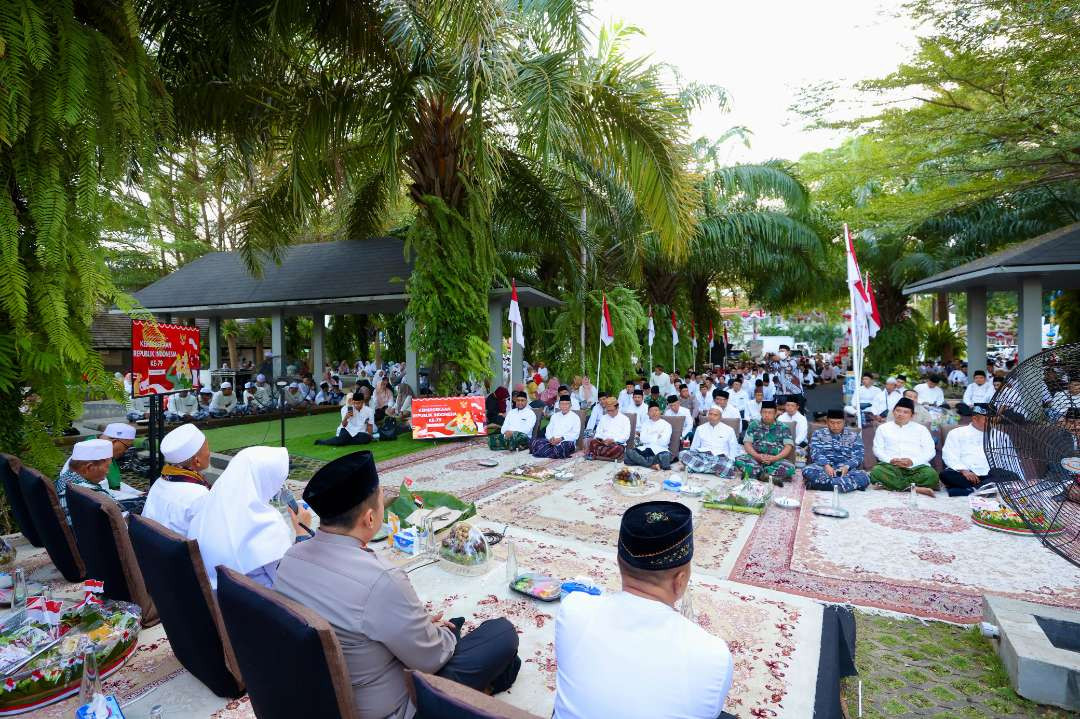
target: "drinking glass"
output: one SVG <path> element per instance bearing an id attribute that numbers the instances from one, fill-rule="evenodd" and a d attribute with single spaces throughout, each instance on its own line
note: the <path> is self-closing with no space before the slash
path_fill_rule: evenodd
<path id="1" fill-rule="evenodd" d="M 14 611 L 24 605 L 27 599 L 27 584 L 24 569 L 18 566 L 13 573 L 13 578 L 11 606 Z"/>

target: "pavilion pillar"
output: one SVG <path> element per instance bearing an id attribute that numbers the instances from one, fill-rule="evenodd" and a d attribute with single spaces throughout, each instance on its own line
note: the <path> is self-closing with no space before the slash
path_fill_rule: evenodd
<path id="1" fill-rule="evenodd" d="M 405 380 L 413 390 L 416 395 L 419 391 L 419 368 L 417 354 L 413 339 L 413 335 L 415 328 L 415 323 L 411 315 L 407 315 L 405 326 L 405 342 L 406 348 L 405 361 L 406 367 L 405 376 Z"/>
<path id="2" fill-rule="evenodd" d="M 977 370 L 986 370 L 987 343 L 986 339 L 987 323 L 987 291 L 985 287 L 972 287 L 967 289 L 967 340 L 968 380 L 973 382 L 973 373 Z"/>
<path id="3" fill-rule="evenodd" d="M 275 380 L 283 376 L 285 369 L 285 313 L 283 308 L 277 308 L 271 316 L 271 349 L 273 357 L 272 362 L 274 376 Z"/>
<path id="4" fill-rule="evenodd" d="M 1021 361 L 1033 356 L 1041 351 L 1042 324 L 1042 284 L 1039 278 L 1031 278 L 1025 277 L 1022 281 L 1019 293 L 1019 357 Z"/>
<path id="5" fill-rule="evenodd" d="M 491 388 L 493 389 L 503 383 L 503 372 L 502 353 L 503 337 L 502 333 L 503 319 L 503 307 L 501 301 L 490 300 L 489 305 L 489 344 L 492 350 L 490 367 L 492 372 Z"/>
<path id="6" fill-rule="evenodd" d="M 325 363 L 325 315 L 321 313 L 316 313 L 312 315 L 311 358 L 311 365 L 312 375 L 317 378 L 316 384 L 322 381 L 323 368 Z"/>
<path id="7" fill-rule="evenodd" d="M 209 370 L 217 370 L 220 366 L 220 317 L 215 316 L 211 316 L 208 321 L 208 346 Z"/>

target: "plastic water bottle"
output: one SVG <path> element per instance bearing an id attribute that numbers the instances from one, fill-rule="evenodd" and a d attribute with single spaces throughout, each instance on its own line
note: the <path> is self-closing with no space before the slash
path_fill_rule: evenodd
<path id="1" fill-rule="evenodd" d="M 19 567 L 14 570 L 13 575 L 12 595 L 11 606 L 13 610 L 21 609 L 25 604 L 28 592 L 24 569 Z"/>
<path id="2" fill-rule="evenodd" d="M 86 646 L 83 655 L 83 673 L 79 696 L 79 706 L 85 706 L 91 703 L 95 695 L 102 694 L 102 687 L 95 653 L 96 645 L 92 643 Z"/>
<path id="3" fill-rule="evenodd" d="M 507 546 L 506 577 L 507 584 L 511 583 L 518 577 L 518 564 L 515 544 L 512 541 L 508 541 Z"/>
<path id="4" fill-rule="evenodd" d="M 147 719 L 163 719 L 164 715 L 164 711 L 162 705 L 154 705 L 151 709 Z"/>

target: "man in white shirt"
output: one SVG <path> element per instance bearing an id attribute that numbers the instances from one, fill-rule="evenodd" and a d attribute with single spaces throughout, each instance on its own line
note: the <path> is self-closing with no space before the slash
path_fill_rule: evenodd
<path id="1" fill-rule="evenodd" d="M 614 403 L 615 399 L 605 392 L 597 392 L 597 401 L 592 408 L 584 432 L 584 437 L 589 438 L 594 436 L 599 419 L 604 415 L 605 411 L 603 400 L 610 398 Z"/>
<path id="2" fill-rule="evenodd" d="M 875 418 L 875 421 L 882 421 L 884 417 L 891 413 L 897 401 L 903 397 L 897 378 L 893 377 L 889 377 L 886 381 L 884 390 L 886 405 L 885 415 Z"/>
<path id="3" fill-rule="evenodd" d="M 776 390 L 776 385 L 772 382 L 770 377 L 767 373 L 762 376 L 763 388 L 763 396 L 766 401 L 774 401 Z"/>
<path id="4" fill-rule="evenodd" d="M 366 444 L 378 439 L 374 417 L 374 411 L 365 400 L 363 394 L 358 391 L 353 393 L 349 401 L 341 410 L 341 422 L 335 437 L 327 439 L 319 439 L 314 442 L 318 445 L 337 446 Z"/>
<path id="5" fill-rule="evenodd" d="M 691 409 L 695 420 L 699 417 L 705 417 L 712 402 L 710 383 L 702 382 L 699 386 L 698 392 L 693 395 L 693 401 Z"/>
<path id="6" fill-rule="evenodd" d="M 637 411 L 633 409 L 634 405 L 633 395 L 635 388 L 634 380 L 628 379 L 625 384 L 625 388 L 621 390 L 618 396 L 618 404 L 621 412 L 632 413 Z"/>
<path id="7" fill-rule="evenodd" d="M 274 405 L 271 387 L 266 381 L 266 377 L 263 373 L 256 376 L 254 399 L 255 411 L 262 414 L 273 410 Z"/>
<path id="8" fill-rule="evenodd" d="M 918 403 L 933 406 L 943 406 L 945 402 L 943 390 L 939 387 L 940 375 L 933 374 L 928 377 L 926 382 L 918 384 L 914 388 L 918 396 Z"/>
<path id="9" fill-rule="evenodd" d="M 720 409 L 722 418 L 727 419 L 741 419 L 741 415 L 737 409 L 730 404 L 729 399 L 729 391 L 721 389 L 717 389 L 713 391 L 713 400 L 714 406 Z"/>
<path id="10" fill-rule="evenodd" d="M 744 389 L 743 379 L 737 375 L 732 381 L 728 390 L 729 396 L 729 405 L 733 406 L 740 414 L 740 416 L 745 416 L 745 412 L 750 401 Z"/>
<path id="11" fill-rule="evenodd" d="M 638 425 L 648 418 L 648 406 L 644 401 L 644 391 L 641 389 L 634 389 L 632 395 L 632 403 L 630 408 L 626 414 L 636 415 L 636 421 Z"/>
<path id="12" fill-rule="evenodd" d="M 631 431 L 630 420 L 628 416 L 620 412 L 617 404 L 613 398 L 605 397 L 602 401 L 604 413 L 598 419 L 594 436 L 588 443 L 586 459 L 602 458 L 612 460 L 617 460 L 623 457 L 626 444 L 629 440 Z"/>
<path id="13" fill-rule="evenodd" d="M 961 414 L 967 414 L 978 404 L 985 404 L 990 402 L 995 392 L 993 385 L 987 381 L 986 372 L 982 370 L 976 370 L 973 374 L 973 381 L 966 386 L 962 401 L 957 407 Z"/>
<path id="14" fill-rule="evenodd" d="M 894 420 L 878 426 L 874 436 L 873 450 L 878 462 L 870 471 L 870 477 L 873 484 L 897 491 L 906 491 L 914 484 L 918 493 L 932 497 L 939 484 L 938 475 L 930 465 L 936 451 L 933 439 L 928 429 L 920 423 L 911 421 L 916 404 L 910 399 L 905 397 L 898 401 L 893 411 Z"/>
<path id="15" fill-rule="evenodd" d="M 199 411 L 199 403 L 196 394 L 188 390 L 183 390 L 169 398 L 169 409 L 165 417 L 167 422 L 179 422 L 192 421 L 198 419 L 197 415 Z"/>
<path id="16" fill-rule="evenodd" d="M 708 473 L 726 477 L 733 475 L 734 459 L 739 455 L 739 447 L 734 430 L 721 420 L 721 408 L 714 406 L 708 410 L 708 421 L 696 427 L 690 448 L 680 452 L 679 460 L 684 464 L 687 472 Z"/>
<path id="17" fill-rule="evenodd" d="M 866 371 L 861 378 L 861 385 L 855 389 L 852 395 L 851 403 L 845 410 L 847 414 L 855 416 L 858 411 L 862 411 L 864 424 L 869 423 L 880 417 L 886 409 L 887 399 L 884 391 L 874 385 L 873 375 Z"/>
<path id="18" fill-rule="evenodd" d="M 798 401 L 790 397 L 785 397 L 784 410 L 778 417 L 777 421 L 787 424 L 793 425 L 792 434 L 794 440 L 794 444 L 798 447 L 805 447 L 807 443 L 808 425 L 806 417 L 798 411 Z"/>
<path id="19" fill-rule="evenodd" d="M 595 596 L 576 591 L 563 599 L 556 621 L 555 642 L 557 670 L 554 718 L 559 719 L 655 719 L 659 717 L 679 717 L 683 719 L 716 719 L 720 714 L 732 682 L 733 662 L 726 643 L 674 609 L 689 584 L 693 551 L 693 529 L 690 509 L 675 502 L 648 502 L 630 507 L 623 516 L 618 539 L 618 561 L 623 590 Z"/>
<path id="20" fill-rule="evenodd" d="M 662 418 L 660 409 L 658 405 L 652 403 L 649 407 L 647 417 L 644 422 L 639 422 L 637 426 L 638 439 L 634 447 L 625 451 L 624 462 L 630 466 L 650 467 L 655 470 L 666 470 L 670 469 L 672 458 L 669 450 L 672 430 L 671 424 Z"/>
<path id="21" fill-rule="evenodd" d="M 942 450 L 942 461 L 945 467 L 940 476 L 941 481 L 950 496 L 967 496 L 989 479 L 993 481 L 993 471 L 990 467 L 984 450 L 984 434 L 987 429 L 989 414 L 989 406 L 985 403 L 978 403 L 972 409 L 971 424 L 952 428 L 947 435 Z"/>
<path id="22" fill-rule="evenodd" d="M 532 440 L 530 446 L 530 453 L 535 457 L 564 459 L 573 454 L 581 431 L 580 416 L 575 412 L 571 412 L 571 401 L 569 395 L 561 395 L 557 401 L 558 410 L 552 415 L 546 428 L 544 436 L 538 437 Z"/>
<path id="23" fill-rule="evenodd" d="M 764 400 L 764 394 L 761 386 L 755 386 L 752 399 L 748 404 L 745 420 L 749 421 L 760 420 L 762 403 Z"/>
<path id="24" fill-rule="evenodd" d="M 948 376 L 949 383 L 955 386 L 964 386 L 967 382 L 967 375 L 957 364 L 951 371 Z"/>
<path id="25" fill-rule="evenodd" d="M 669 393 L 668 389 L 671 384 L 671 379 L 669 375 L 663 371 L 663 367 L 657 363 L 650 377 L 650 386 L 655 386 L 659 387 L 661 393 L 665 395 Z"/>
<path id="26" fill-rule="evenodd" d="M 159 446 L 165 462 L 160 478 L 149 489 L 141 516 L 157 522 L 186 538 L 191 521 L 209 494 L 209 484 L 201 473 L 210 466 L 210 447 L 204 434 L 193 424 L 184 424 L 164 435 Z"/>
<path id="27" fill-rule="evenodd" d="M 693 431 L 693 427 L 694 423 L 689 409 L 683 405 L 682 399 L 677 395 L 672 395 L 667 398 L 667 407 L 664 412 L 664 416 L 683 416 L 683 426 L 680 435 L 685 447 L 688 439 Z M 686 389 L 684 384 L 683 388 Z"/>
<path id="28" fill-rule="evenodd" d="M 1065 390 L 1054 393 L 1050 401 L 1049 413 L 1054 420 L 1064 417 L 1070 409 L 1080 409 L 1080 379 L 1070 379 Z"/>
<path id="29" fill-rule="evenodd" d="M 517 390 L 512 393 L 513 407 L 507 411 L 500 429 L 487 435 L 489 447 L 492 451 L 503 450 L 513 451 L 527 449 L 533 436 L 537 417 L 533 409 L 528 406 L 527 394 L 523 391 Z"/>
<path id="30" fill-rule="evenodd" d="M 686 382 L 687 387 L 691 396 L 695 395 L 698 391 L 699 387 L 699 383 L 697 379 L 698 376 L 696 371 L 692 370 L 688 372 L 688 378 Z"/>
<path id="31" fill-rule="evenodd" d="M 231 383 L 227 381 L 221 383 L 219 391 L 214 394 L 211 400 L 209 413 L 212 418 L 223 418 L 233 414 L 243 414 L 233 392 Z"/>

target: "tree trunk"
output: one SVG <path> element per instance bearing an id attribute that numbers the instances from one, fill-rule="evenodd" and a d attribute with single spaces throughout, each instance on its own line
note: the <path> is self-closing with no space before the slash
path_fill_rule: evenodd
<path id="1" fill-rule="evenodd" d="M 231 334 L 226 337 L 229 357 L 229 365 L 231 369 L 236 369 L 239 367 L 237 349 L 237 336 Z"/>

